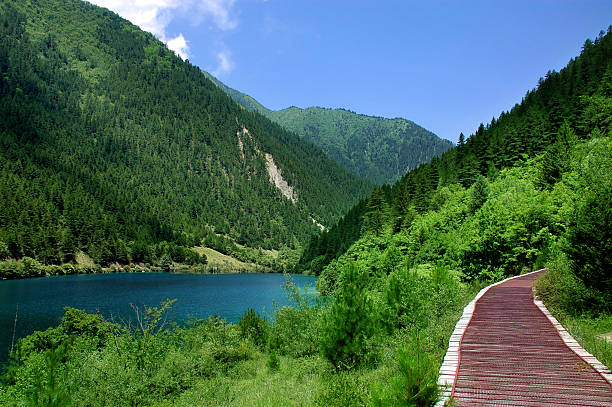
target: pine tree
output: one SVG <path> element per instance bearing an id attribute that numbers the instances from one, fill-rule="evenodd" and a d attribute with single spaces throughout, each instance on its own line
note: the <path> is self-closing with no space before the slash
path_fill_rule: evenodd
<path id="1" fill-rule="evenodd" d="M 372 194 L 367 206 L 368 210 L 365 215 L 365 223 L 366 231 L 375 235 L 378 236 L 383 233 L 388 214 L 388 209 L 383 188 L 376 188 Z"/>
<path id="2" fill-rule="evenodd" d="M 351 263 L 344 270 L 339 292 L 329 313 L 322 335 L 321 349 L 323 354 L 333 365 L 335 369 L 341 370 L 354 368 L 363 362 L 363 357 L 366 353 L 369 339 L 375 332 L 375 322 L 373 318 L 373 306 L 372 301 L 368 296 L 366 288 L 367 280 L 367 274 L 359 270 L 355 264 Z"/>

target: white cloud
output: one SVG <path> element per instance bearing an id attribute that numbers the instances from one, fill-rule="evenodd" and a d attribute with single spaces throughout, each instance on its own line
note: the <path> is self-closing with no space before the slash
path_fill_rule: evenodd
<path id="1" fill-rule="evenodd" d="M 171 18 L 171 12 L 181 6 L 186 1 L 176 0 L 88 0 L 92 3 L 110 9 L 144 30 L 150 32 L 162 40 L 166 40 L 166 28 Z"/>
<path id="2" fill-rule="evenodd" d="M 208 16 L 212 17 L 215 24 L 218 28 L 225 31 L 234 29 L 238 25 L 238 21 L 235 16 L 232 16 L 235 0 L 197 0 L 199 10 L 204 18 Z"/>
<path id="3" fill-rule="evenodd" d="M 189 55 L 189 47 L 182 33 L 176 37 L 167 41 L 166 43 L 169 49 L 173 51 L 183 59 L 187 59 Z"/>
<path id="4" fill-rule="evenodd" d="M 216 77 L 218 77 L 221 75 L 229 73 L 233 68 L 234 64 L 231 58 L 231 53 L 227 50 L 223 50 L 217 53 L 218 65 L 212 74 Z"/>
<path id="5" fill-rule="evenodd" d="M 219 30 L 226 31 L 236 28 L 238 24 L 233 7 L 236 0 L 88 0 L 93 4 L 108 8 L 146 31 L 150 32 L 163 41 L 174 51 L 184 59 L 188 57 L 189 45 L 182 33 L 170 39 L 167 30 L 168 25 L 173 18 L 179 14 L 187 16 L 197 25 L 210 19 Z M 227 56 L 218 58 L 220 59 L 220 68 L 230 70 L 233 65 Z"/>

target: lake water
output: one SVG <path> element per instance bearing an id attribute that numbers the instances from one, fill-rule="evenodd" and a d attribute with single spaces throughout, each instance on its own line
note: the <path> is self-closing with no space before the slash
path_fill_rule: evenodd
<path id="1" fill-rule="evenodd" d="M 204 318 L 217 314 L 229 322 L 236 322 L 249 307 L 271 316 L 276 305 L 281 306 L 289 302 L 283 288 L 285 277 L 281 274 L 225 274 L 201 275 L 154 273 L 117 273 L 106 274 L 63 276 L 16 280 L 0 281 L 0 364 L 7 362 L 14 329 L 15 314 L 18 307 L 17 323 L 15 333 L 16 338 L 25 336 L 36 330 L 43 330 L 59 324 L 65 306 L 82 309 L 88 312 L 98 312 L 108 320 L 112 319 L 116 322 L 134 320 L 135 313 L 130 304 L 140 307 L 147 306 L 157 306 L 166 299 L 177 299 L 168 314 L 168 321 L 185 322 L 193 318 Z M 302 289 L 314 294 L 315 277 L 291 275 L 293 282 Z"/>

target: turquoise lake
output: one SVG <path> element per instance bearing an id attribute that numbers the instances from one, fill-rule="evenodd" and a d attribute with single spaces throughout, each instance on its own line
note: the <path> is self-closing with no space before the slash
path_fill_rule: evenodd
<path id="1" fill-rule="evenodd" d="M 216 314 L 230 322 L 236 322 L 248 308 L 253 308 L 269 317 L 273 316 L 275 306 L 287 305 L 289 301 L 283 287 L 286 277 L 281 274 L 223 274 L 201 275 L 158 273 L 117 273 L 111 274 L 79 275 L 0 281 L 0 364 L 7 362 L 14 331 L 16 338 L 25 336 L 36 330 L 43 330 L 59 324 L 65 306 L 82 309 L 88 312 L 99 312 L 104 318 L 118 322 L 134 321 L 135 313 L 130 303 L 141 308 L 157 306 L 165 299 L 177 299 L 168 314 L 168 321 L 183 323 L 192 319 L 205 318 Z M 310 294 L 316 293 L 314 286 L 317 277 L 290 275 L 293 282 L 302 290 Z M 13 329 L 17 310 L 17 329 Z"/>

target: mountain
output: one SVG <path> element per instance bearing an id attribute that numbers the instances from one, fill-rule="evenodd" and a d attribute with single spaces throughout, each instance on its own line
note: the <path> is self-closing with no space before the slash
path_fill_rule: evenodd
<path id="1" fill-rule="evenodd" d="M 380 235 L 391 235 L 410 243 L 410 249 L 403 247 L 390 256 L 404 259 L 408 266 L 428 261 L 434 263 L 450 257 L 450 266 L 459 268 L 469 275 L 475 275 L 475 269 L 486 271 L 515 271 L 534 262 L 536 257 L 545 250 L 554 250 L 546 245 L 561 238 L 560 220 L 549 219 L 542 224 L 542 210 L 536 202 L 525 203 L 526 212 L 515 215 L 525 219 L 514 225 L 493 217 L 478 219 L 480 226 L 473 228 L 480 232 L 470 236 L 450 234 L 449 228 L 468 220 L 474 220 L 474 212 L 485 201 L 488 186 L 511 168 L 520 167 L 520 177 L 534 181 L 523 190 L 552 189 L 572 168 L 577 171 L 575 162 L 569 162 L 572 151 L 579 143 L 610 136 L 612 131 L 612 34 L 609 28 L 607 34 L 602 31 L 596 41 L 586 40 L 580 55 L 559 72 L 550 71 L 540 80 L 537 88 L 528 92 L 521 102 L 486 125 L 482 124 L 466 141 L 462 136 L 458 145 L 441 156 L 411 171 L 391 187 L 376 188 L 368 199 L 359 203 L 334 226 L 311 239 L 298 264 L 298 269 L 318 274 L 328 265 L 345 254 L 349 258 L 366 257 L 377 251 L 384 251 L 391 243 Z M 471 211 L 458 211 L 446 219 L 436 212 L 453 196 L 464 203 L 473 200 Z M 499 205 L 499 215 L 511 213 L 511 208 L 523 198 L 517 196 Z M 451 255 L 452 249 L 464 245 L 469 245 L 462 253 Z M 478 229 L 487 225 L 497 225 L 496 232 Z M 386 259 L 379 264 L 366 266 L 379 270 Z M 498 188 L 512 189 L 508 185 L 494 184 Z M 427 225 L 414 219 L 429 219 Z M 438 240 L 430 238 L 437 235 L 447 236 Z M 505 239 L 523 239 L 509 243 Z M 420 259 L 415 253 L 424 253 Z"/>
<path id="2" fill-rule="evenodd" d="M 208 73 L 208 77 L 233 99 L 247 110 L 259 112 L 289 130 L 318 146 L 327 154 L 344 168 L 356 175 L 380 185 L 397 181 L 408 171 L 442 154 L 453 146 L 449 140 L 441 139 L 431 132 L 408 120 L 400 118 L 391 119 L 363 115 L 344 109 L 331 109 L 316 107 L 304 109 L 293 107 L 277 111 L 267 109 L 252 97 L 227 86 Z"/>
<path id="3" fill-rule="evenodd" d="M 266 116 L 272 111 L 266 108 L 262 105 L 256 100 L 252 97 L 239 91 L 229 87 L 208 72 L 204 71 L 203 70 L 203 74 L 213 82 L 237 103 L 244 108 L 250 111 L 254 111 Z"/>
<path id="4" fill-rule="evenodd" d="M 242 108 L 215 85 L 202 70 L 175 56 L 159 40 L 109 11 L 79 0 L 4 1 L 0 6 L 0 259 L 30 257 L 49 264 L 71 261 L 82 250 L 99 263 L 156 262 L 173 247 L 174 257 L 183 255 L 179 248 L 199 245 L 203 240 L 225 239 L 254 248 L 300 247 L 321 225 L 331 225 L 372 187 L 343 169 L 317 147 L 260 115 Z"/>
<path id="5" fill-rule="evenodd" d="M 328 155 L 354 174 L 378 184 L 393 183 L 409 171 L 450 149 L 453 145 L 450 141 L 439 138 L 433 133 L 408 120 L 400 118 L 390 119 L 368 116 L 342 109 L 329 109 L 314 107 L 303 109 L 292 107 L 283 110 L 268 112 L 266 116 L 322 148 Z"/>

